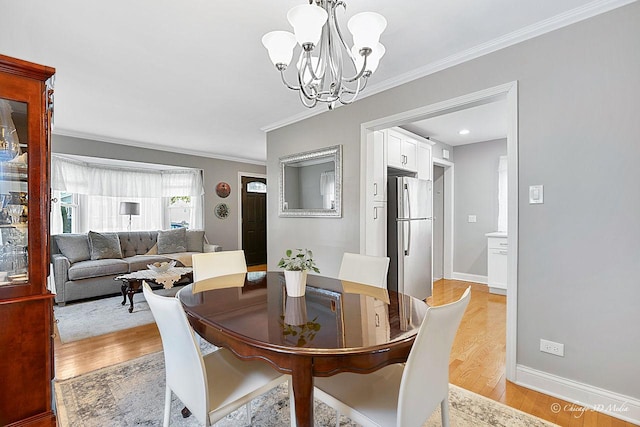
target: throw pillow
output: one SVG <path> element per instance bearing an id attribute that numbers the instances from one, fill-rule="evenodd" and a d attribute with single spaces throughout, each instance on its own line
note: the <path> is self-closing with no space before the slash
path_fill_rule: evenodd
<path id="1" fill-rule="evenodd" d="M 157 243 L 156 243 L 144 254 L 147 255 L 157 255 L 158 253 Z"/>
<path id="2" fill-rule="evenodd" d="M 116 233 L 100 233 L 89 231 L 88 235 L 89 239 L 89 245 L 91 253 L 91 260 L 105 259 L 122 258 L 122 254 L 119 237 Z"/>
<path id="3" fill-rule="evenodd" d="M 186 228 L 177 228 L 169 230 L 158 231 L 157 245 L 158 247 L 158 254 L 168 254 L 173 253 L 186 252 L 187 249 Z"/>
<path id="4" fill-rule="evenodd" d="M 87 235 L 83 234 L 65 234 L 54 236 L 58 249 L 72 264 L 80 261 L 89 260 L 91 257 Z"/>
<path id="5" fill-rule="evenodd" d="M 187 250 L 189 252 L 203 252 L 204 238 L 204 230 L 186 230 Z"/>

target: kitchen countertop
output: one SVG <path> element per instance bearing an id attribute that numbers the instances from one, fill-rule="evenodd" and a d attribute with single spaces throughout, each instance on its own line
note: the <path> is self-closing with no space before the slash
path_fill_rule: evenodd
<path id="1" fill-rule="evenodd" d="M 507 232 L 492 232 L 484 234 L 487 237 L 499 237 L 506 238 L 508 237 Z"/>

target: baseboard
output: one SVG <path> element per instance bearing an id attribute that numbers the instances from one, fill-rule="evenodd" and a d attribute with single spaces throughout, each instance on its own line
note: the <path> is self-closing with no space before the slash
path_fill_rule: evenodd
<path id="1" fill-rule="evenodd" d="M 506 297 L 507 291 L 505 288 L 494 287 L 489 286 L 490 293 L 500 295 L 505 295 Z"/>
<path id="2" fill-rule="evenodd" d="M 585 409 L 600 412 L 631 423 L 640 425 L 640 400 L 635 398 L 571 380 L 521 365 L 517 365 L 516 370 L 517 384 L 572 403 L 563 407 L 558 405 L 557 412 L 568 411 L 574 412 L 576 417 L 581 416 Z M 550 410 L 555 411 L 554 406 Z"/>
<path id="3" fill-rule="evenodd" d="M 478 275 L 465 273 L 453 272 L 452 277 L 453 280 L 458 280 L 462 281 L 473 282 L 483 284 L 488 284 L 488 280 L 487 276 Z"/>

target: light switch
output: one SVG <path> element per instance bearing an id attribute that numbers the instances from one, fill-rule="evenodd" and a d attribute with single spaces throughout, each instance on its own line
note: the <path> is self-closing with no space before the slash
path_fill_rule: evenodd
<path id="1" fill-rule="evenodd" d="M 532 204 L 542 204 L 543 202 L 543 185 L 533 185 L 529 187 L 529 203 Z"/>
<path id="2" fill-rule="evenodd" d="M 468 222 L 471 223 L 475 223 L 477 222 L 477 218 L 476 215 L 469 215 L 468 218 Z"/>

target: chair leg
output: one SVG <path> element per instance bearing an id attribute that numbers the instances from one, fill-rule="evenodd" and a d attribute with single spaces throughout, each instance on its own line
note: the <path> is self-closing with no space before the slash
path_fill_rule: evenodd
<path id="1" fill-rule="evenodd" d="M 165 427 L 169 427 L 170 420 L 171 398 L 172 393 L 170 387 L 166 385 L 165 398 L 165 402 L 164 415 L 163 426 Z"/>
<path id="2" fill-rule="evenodd" d="M 340 418 L 341 414 L 339 410 L 336 410 L 336 427 L 340 427 Z"/>
<path id="3" fill-rule="evenodd" d="M 251 426 L 251 419 L 252 421 L 251 414 L 251 401 L 250 401 L 245 405 L 246 411 L 247 425 Z"/>
<path id="4" fill-rule="evenodd" d="M 441 402 L 441 408 L 442 426 L 445 427 L 449 427 L 449 409 L 448 394 Z"/>
<path id="5" fill-rule="evenodd" d="M 288 394 L 289 398 L 290 416 L 290 426 L 292 427 L 296 427 L 297 425 L 296 420 L 295 405 L 295 401 L 293 392 L 292 381 L 290 378 L 288 381 Z"/>

